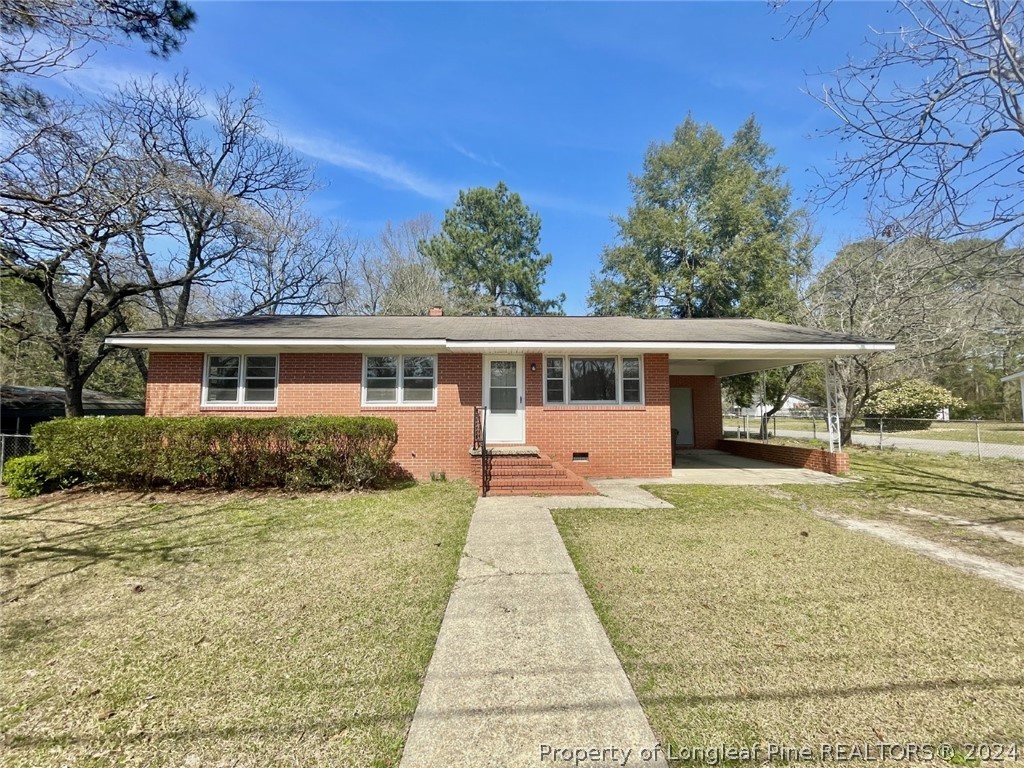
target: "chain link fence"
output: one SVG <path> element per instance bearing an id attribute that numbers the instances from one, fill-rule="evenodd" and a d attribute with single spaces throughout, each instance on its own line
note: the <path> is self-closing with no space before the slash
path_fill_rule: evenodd
<path id="1" fill-rule="evenodd" d="M 0 434 L 0 483 L 3 483 L 3 465 L 10 459 L 27 455 L 34 452 L 33 440 L 31 435 L 21 434 Z"/>
<path id="2" fill-rule="evenodd" d="M 981 459 L 1008 458 L 1024 460 L 1024 422 L 970 420 L 904 419 L 869 417 L 855 421 L 850 440 L 858 446 L 912 450 L 935 453 L 956 453 Z M 723 436 L 764 441 L 784 439 L 828 441 L 828 423 L 822 415 L 780 415 L 768 417 L 764 426 L 759 415 L 730 415 L 723 418 Z"/>

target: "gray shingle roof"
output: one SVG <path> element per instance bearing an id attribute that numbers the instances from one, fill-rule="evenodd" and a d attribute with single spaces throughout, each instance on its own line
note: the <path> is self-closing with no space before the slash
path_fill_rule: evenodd
<path id="1" fill-rule="evenodd" d="M 338 340 L 439 340 L 461 342 L 601 342 L 613 344 L 628 344 L 632 342 L 771 344 L 877 344 L 885 341 L 851 336 L 822 330 L 752 319 L 641 319 L 629 317 L 457 317 L 337 316 L 258 316 L 198 323 L 175 329 L 158 329 L 113 335 L 109 341 L 135 339 L 190 340 L 195 339 Z"/>

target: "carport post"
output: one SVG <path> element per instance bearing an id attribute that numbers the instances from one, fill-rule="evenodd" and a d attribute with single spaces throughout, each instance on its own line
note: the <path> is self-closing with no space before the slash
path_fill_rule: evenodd
<path id="1" fill-rule="evenodd" d="M 836 412 L 836 408 L 838 404 L 834 396 L 832 385 L 832 361 L 825 361 L 826 416 L 827 416 L 829 439 L 829 452 L 834 453 L 841 448 L 841 436 L 839 428 L 838 416 Z"/>

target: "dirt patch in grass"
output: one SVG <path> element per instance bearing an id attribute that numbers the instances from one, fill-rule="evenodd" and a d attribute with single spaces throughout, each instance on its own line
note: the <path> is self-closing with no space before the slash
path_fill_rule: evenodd
<path id="1" fill-rule="evenodd" d="M 670 510 L 556 510 L 553 514 L 574 562 L 657 735 L 675 748 L 780 744 L 817 746 L 823 743 L 903 742 L 960 744 L 983 741 L 1024 743 L 1024 596 L 869 537 L 836 527 L 784 498 L 767 497 L 756 487 L 659 486 L 649 489 L 678 507 Z"/>
<path id="2" fill-rule="evenodd" d="M 2 599 L 0 606 L 0 717 L 5 765 L 397 765 L 454 577 L 476 495 L 469 485 L 437 483 L 391 492 L 360 494 L 114 494 L 65 493 L 30 501 L 5 500 L 0 520 Z"/>
<path id="3" fill-rule="evenodd" d="M 787 486 L 786 490 L 805 509 L 881 521 L 901 526 L 919 536 L 1016 567 L 1024 567 L 1024 547 L 993 534 L 991 530 L 961 524 L 965 522 L 991 526 L 1013 533 L 1024 534 L 1024 462 L 1008 459 L 977 460 L 953 455 L 933 455 L 899 451 L 882 453 L 865 449 L 851 451 L 852 476 L 860 483 L 835 486 Z"/>

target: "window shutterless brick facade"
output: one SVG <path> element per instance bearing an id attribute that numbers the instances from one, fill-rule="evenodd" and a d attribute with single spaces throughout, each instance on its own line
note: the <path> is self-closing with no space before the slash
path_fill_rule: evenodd
<path id="1" fill-rule="evenodd" d="M 482 403 L 483 359 L 479 354 L 437 354 L 437 402 L 429 406 L 361 406 L 363 355 L 356 353 L 280 353 L 277 405 L 217 407 L 201 406 L 204 353 L 151 352 L 145 412 L 149 415 L 180 416 L 204 414 L 243 415 L 379 415 L 396 421 L 400 436 L 394 459 L 415 477 L 425 479 L 433 472 L 444 472 L 449 478 L 475 478 L 480 464 L 471 457 L 474 406 Z M 659 477 L 671 475 L 670 385 L 692 388 L 696 448 L 715 448 L 721 435 L 721 399 L 718 379 L 712 376 L 669 376 L 667 354 L 643 355 L 644 401 L 641 405 L 543 405 L 544 359 L 539 353 L 524 355 L 526 442 L 583 477 Z M 586 454 L 586 462 L 573 461 L 574 454 Z"/>

